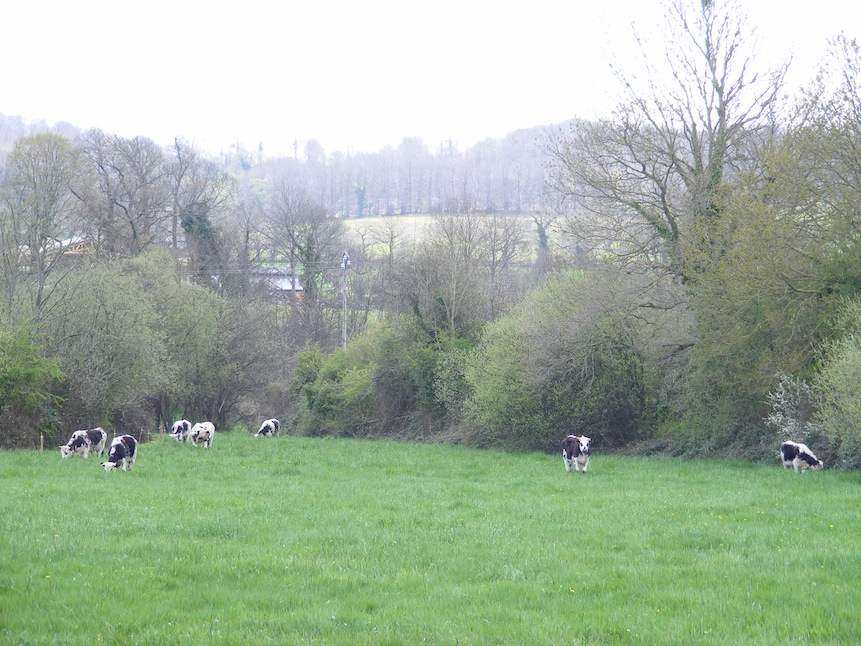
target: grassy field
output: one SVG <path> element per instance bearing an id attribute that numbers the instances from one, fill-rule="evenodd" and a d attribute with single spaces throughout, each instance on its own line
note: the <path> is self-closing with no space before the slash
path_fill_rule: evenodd
<path id="1" fill-rule="evenodd" d="M 693 644 L 860 643 L 861 632 L 861 474 L 827 471 L 798 475 L 774 466 L 593 455 L 589 474 L 565 474 L 560 456 L 483 452 L 454 447 L 287 437 L 262 439 L 239 433 L 218 435 L 210 452 L 164 440 L 144 445 L 131 473 L 103 473 L 96 459 L 60 458 L 58 453 L 0 452 L 0 644 L 419 644 Z"/>
<path id="2" fill-rule="evenodd" d="M 406 241 L 415 242 L 421 242 L 426 239 L 437 216 L 429 214 L 415 215 L 383 216 L 344 219 L 343 222 L 354 244 L 358 245 L 362 243 L 369 244 L 366 252 L 372 255 L 385 253 L 386 245 L 379 240 L 388 240 L 389 235 L 387 231 L 391 228 L 396 234 L 396 238 L 400 244 Z M 521 220 L 525 231 L 531 236 L 531 248 L 537 244 L 537 234 L 535 225 L 531 215 L 507 215 L 504 217 Z"/>

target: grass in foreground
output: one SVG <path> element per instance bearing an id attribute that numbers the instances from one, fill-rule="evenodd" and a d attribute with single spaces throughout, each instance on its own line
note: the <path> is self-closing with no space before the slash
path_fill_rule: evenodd
<path id="1" fill-rule="evenodd" d="M 372 644 L 452 643 L 471 644 L 742 643 L 857 643 L 861 638 L 861 509 L 858 474 L 823 471 L 800 476 L 775 466 L 594 456 L 587 475 L 565 473 L 559 456 L 506 454 L 447 447 L 378 442 L 221 434 L 210 452 L 169 441 L 144 444 L 132 473 L 103 473 L 96 459 L 60 458 L 58 453 L 4 452 L 0 461 L 0 643 L 126 644 L 261 643 Z"/>

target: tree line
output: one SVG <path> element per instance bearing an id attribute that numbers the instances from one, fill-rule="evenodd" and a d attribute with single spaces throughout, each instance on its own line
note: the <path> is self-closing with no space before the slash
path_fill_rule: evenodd
<path id="1" fill-rule="evenodd" d="M 0 384 L 0 432 L 4 445 L 32 445 L 39 431 L 58 438 L 74 428 L 100 424 L 135 433 L 163 427 L 176 417 L 206 417 L 222 427 L 242 427 L 277 414 L 292 433 L 457 442 L 479 447 L 554 451 L 567 433 L 586 433 L 601 448 L 686 454 L 721 453 L 771 460 L 781 439 L 807 440 L 831 465 L 861 466 L 858 383 L 861 330 L 861 236 L 861 56 L 856 40 L 837 35 L 816 79 L 796 96 L 786 97 L 785 66 L 757 71 L 751 32 L 737 3 L 672 1 L 667 8 L 666 56 L 642 59 L 645 70 L 617 70 L 625 95 L 611 118 L 569 124 L 478 146 L 462 155 L 444 147 L 432 155 L 419 139 L 373 155 L 331 156 L 310 142 L 303 159 L 264 160 L 237 149 L 211 160 L 180 139 L 164 150 L 145 138 L 125 139 L 94 130 L 69 136 L 46 131 L 17 138 L 6 158 L 0 188 L 0 242 L 3 248 L 3 380 Z M 280 267 L 293 283 L 279 301 L 267 286 L 261 267 Z M 428 229 L 416 237 L 400 215 L 430 213 Z"/>

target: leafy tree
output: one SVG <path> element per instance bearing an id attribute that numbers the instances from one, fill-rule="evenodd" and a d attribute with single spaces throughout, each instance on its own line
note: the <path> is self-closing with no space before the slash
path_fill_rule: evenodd
<path id="1" fill-rule="evenodd" d="M 178 228 L 181 227 L 194 278 L 203 284 L 210 284 L 213 276 L 222 276 L 222 282 L 227 269 L 223 245 L 223 235 L 217 224 L 219 218 L 225 216 L 234 203 L 236 195 L 236 182 L 213 163 L 203 159 L 193 147 L 177 138 L 169 150 L 170 155 L 165 161 L 166 179 L 170 186 L 171 246 L 176 251 L 178 242 Z"/>
<path id="2" fill-rule="evenodd" d="M 66 399 L 63 415 L 83 427 L 109 424 L 125 409 L 141 406 L 169 377 L 164 371 L 165 346 L 162 338 L 157 332 L 157 315 L 140 282 L 119 263 L 105 263 L 81 268 L 55 290 L 56 302 L 49 303 L 52 315 L 45 321 L 49 355 L 57 358 L 66 378 L 63 394 Z"/>
<path id="3" fill-rule="evenodd" d="M 526 244 L 526 232 L 521 222 L 504 216 L 484 216 L 474 213 L 435 215 L 425 239 L 413 247 L 410 257 L 399 267 L 394 286 L 403 311 L 410 312 L 432 342 L 441 332 L 451 338 L 474 340 L 485 322 L 498 314 L 521 294 L 523 287 L 516 281 L 515 262 L 524 259 Z"/>
<path id="4" fill-rule="evenodd" d="M 695 245 L 685 246 L 687 257 L 702 269 L 692 301 L 697 313 L 698 346 L 693 353 L 689 405 L 698 409 L 697 424 L 708 430 L 754 423 L 765 415 L 765 394 L 771 390 L 775 374 L 791 374 L 810 379 L 816 370 L 816 349 L 826 343 L 843 300 L 855 296 L 861 287 L 861 270 L 859 242 L 861 198 L 857 143 L 861 129 L 861 108 L 856 90 L 861 81 L 858 48 L 838 37 L 831 58 L 797 107 L 797 115 L 786 132 L 762 142 L 758 167 L 738 175 L 722 203 L 722 218 L 700 228 L 700 238 L 708 238 L 722 253 L 714 255 Z"/>
<path id="5" fill-rule="evenodd" d="M 0 330 L 0 447 L 13 448 L 21 446 L 38 447 L 38 431 L 47 430 L 51 436 L 59 430 L 57 415 L 61 402 L 55 393 L 56 385 L 62 377 L 57 361 L 44 355 L 39 343 L 33 336 L 33 328 L 4 326 Z"/>
<path id="6" fill-rule="evenodd" d="M 549 449 L 553 436 L 559 433 L 552 427 L 535 391 L 530 385 L 525 359 L 530 349 L 521 317 L 513 314 L 487 325 L 477 348 L 467 359 L 463 371 L 471 395 L 464 403 L 465 419 L 472 424 L 465 441 L 478 447 L 499 446 L 516 450 Z"/>
<path id="7" fill-rule="evenodd" d="M 840 316 L 834 324 L 839 332 L 836 338 L 825 345 L 823 365 L 814 382 L 818 403 L 816 419 L 818 425 L 832 444 L 836 456 L 842 465 L 851 468 L 861 468 L 861 395 L 858 390 L 858 384 L 861 379 L 861 302 L 856 298 L 845 302 Z"/>
<path id="8" fill-rule="evenodd" d="M 148 395 L 148 402 L 153 408 L 155 427 L 167 428 L 179 417 L 202 418 L 204 413 L 195 407 L 199 394 L 196 386 L 196 375 L 205 370 L 218 332 L 216 313 L 223 300 L 210 290 L 182 280 L 178 264 L 165 248 L 147 252 L 128 262 L 128 270 L 140 283 L 146 298 L 155 312 L 153 330 L 164 342 L 164 354 L 160 363 L 165 376 Z"/>
<path id="9" fill-rule="evenodd" d="M 442 341 L 442 348 L 429 348 L 423 334 L 405 317 L 389 322 L 377 322 L 352 338 L 347 346 L 326 353 L 317 346 L 310 346 L 298 353 L 292 389 L 300 396 L 298 432 L 311 435 L 332 435 L 356 437 L 382 436 L 414 439 L 434 437 L 443 430 L 442 418 L 443 409 L 436 392 L 439 361 L 449 353 L 457 351 L 460 345 L 455 341 Z"/>
<path id="10" fill-rule="evenodd" d="M 517 450 L 551 450 L 568 433 L 582 433 L 594 438 L 598 446 L 617 446 L 649 436 L 654 426 L 657 407 L 656 376 L 647 330 L 657 338 L 663 336 L 659 325 L 633 317 L 625 310 L 635 308 L 624 293 L 604 285 L 600 289 L 579 275 L 549 281 L 534 293 L 521 308 L 487 326 L 479 344 L 467 359 L 464 372 L 470 394 L 465 403 L 466 418 L 473 423 L 473 440 L 480 444 L 494 444 Z"/>

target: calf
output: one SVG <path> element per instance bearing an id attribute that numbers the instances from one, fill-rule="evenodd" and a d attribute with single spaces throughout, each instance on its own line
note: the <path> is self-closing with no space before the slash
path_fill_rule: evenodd
<path id="1" fill-rule="evenodd" d="M 118 469 L 125 471 L 130 471 L 136 459 L 137 451 L 137 442 L 133 436 L 129 435 L 121 435 L 114 438 L 110 446 L 108 460 L 101 463 L 106 472 Z"/>
<path id="2" fill-rule="evenodd" d="M 214 438 L 215 428 L 213 424 L 207 421 L 195 424 L 192 428 L 190 437 L 194 447 L 198 447 L 198 442 L 202 443 L 204 448 L 209 449 L 211 446 Z"/>
<path id="3" fill-rule="evenodd" d="M 808 447 L 804 444 L 791 441 L 786 441 L 781 445 L 779 454 L 785 469 L 791 467 L 797 472 L 803 472 L 807 469 L 815 470 L 823 468 L 823 462 L 816 457 Z"/>
<path id="4" fill-rule="evenodd" d="M 590 445 L 591 439 L 586 436 L 569 435 L 562 441 L 562 450 L 563 460 L 566 472 L 570 472 L 573 464 L 575 471 L 579 471 L 581 466 L 584 474 L 586 473 L 588 466 L 590 454 Z"/>
<path id="5" fill-rule="evenodd" d="M 273 419 L 266 420 L 255 435 L 257 437 L 269 437 L 278 435 L 280 428 L 280 423 L 278 419 L 272 418 Z"/>
<path id="6" fill-rule="evenodd" d="M 186 442 L 190 433 L 192 426 L 188 420 L 183 419 L 174 422 L 169 436 L 178 441 Z"/>
<path id="7" fill-rule="evenodd" d="M 64 458 L 74 455 L 79 455 L 86 459 L 91 451 L 101 457 L 105 448 L 107 437 L 107 433 L 100 427 L 87 430 L 79 430 L 75 431 L 67 444 L 60 447 L 61 456 Z"/>

